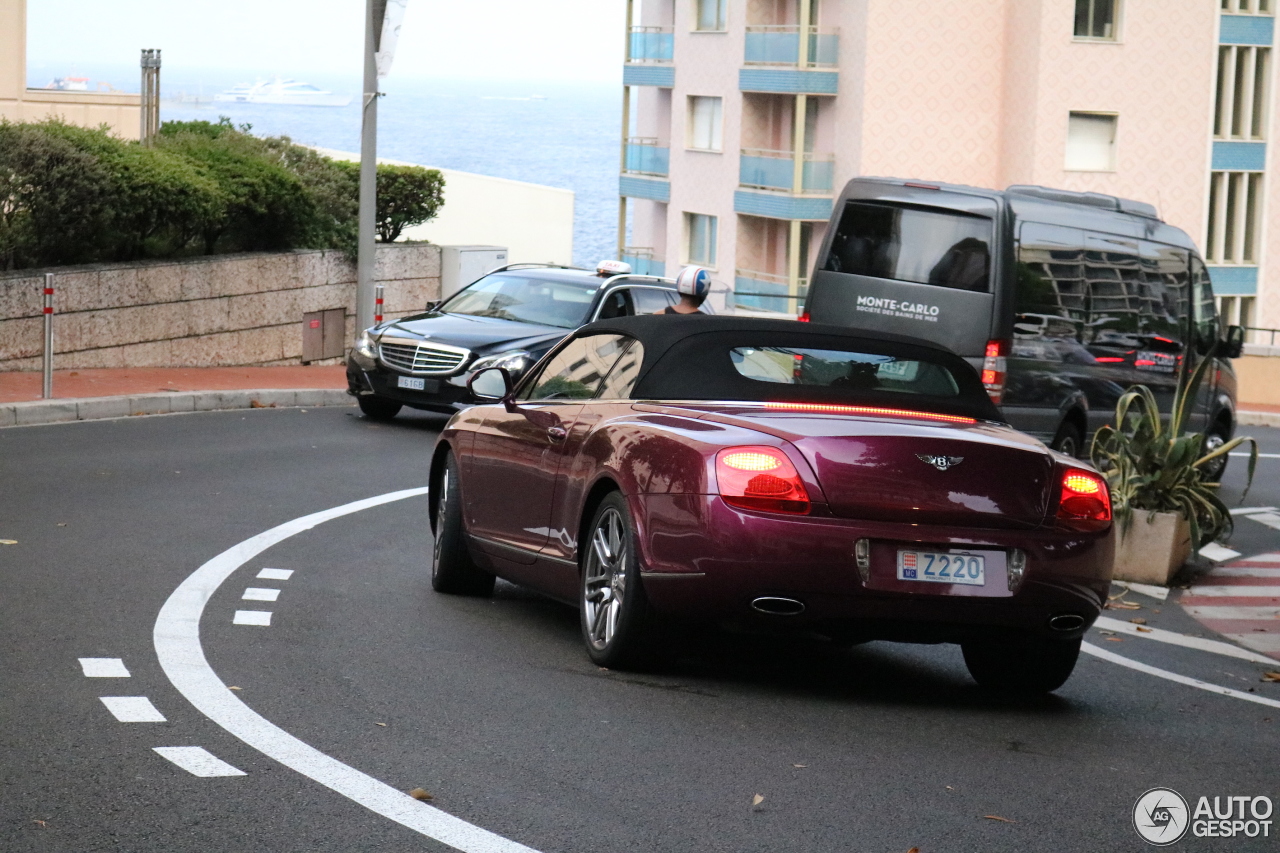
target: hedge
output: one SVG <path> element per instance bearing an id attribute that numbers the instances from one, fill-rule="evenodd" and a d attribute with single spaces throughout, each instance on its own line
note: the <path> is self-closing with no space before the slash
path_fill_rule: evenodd
<path id="1" fill-rule="evenodd" d="M 258 138 L 224 118 L 216 122 L 172 122 L 164 124 L 152 147 L 111 137 L 106 128 L 87 129 L 52 120 L 36 123 L 0 122 L 0 269 L 169 257 L 204 253 L 334 247 L 354 255 L 358 225 L 358 167 L 333 160 L 283 137 Z M 437 169 L 383 165 L 378 168 L 377 232 L 383 241 L 397 240 L 405 227 L 431 220 L 442 206 L 444 181 Z"/>

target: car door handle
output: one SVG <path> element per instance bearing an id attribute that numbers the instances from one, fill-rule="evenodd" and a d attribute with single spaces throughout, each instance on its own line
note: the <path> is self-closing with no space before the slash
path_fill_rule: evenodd
<path id="1" fill-rule="evenodd" d="M 552 426 L 547 429 L 547 436 L 554 442 L 563 441 L 567 436 L 567 431 L 564 427 L 558 426 Z"/>

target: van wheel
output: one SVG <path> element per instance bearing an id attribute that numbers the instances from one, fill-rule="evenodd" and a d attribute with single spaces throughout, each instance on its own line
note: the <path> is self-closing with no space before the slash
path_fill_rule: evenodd
<path id="1" fill-rule="evenodd" d="M 1078 638 L 1072 640 L 1031 636 L 1020 636 L 1015 643 L 1008 638 L 986 638 L 962 643 L 963 656 L 970 674 L 981 687 L 1006 692 L 1026 694 L 1041 694 L 1051 692 L 1062 686 L 1074 671 L 1082 641 Z"/>
<path id="2" fill-rule="evenodd" d="M 1205 436 L 1203 446 L 1203 453 L 1207 454 L 1223 446 L 1228 440 L 1225 426 L 1217 422 Z M 1202 469 L 1202 479 L 1207 482 L 1220 482 L 1225 472 L 1229 460 L 1224 456 Z"/>
<path id="3" fill-rule="evenodd" d="M 1083 436 L 1080 427 L 1072 421 L 1064 421 L 1059 428 L 1051 444 L 1051 449 L 1078 459 L 1083 449 Z"/>

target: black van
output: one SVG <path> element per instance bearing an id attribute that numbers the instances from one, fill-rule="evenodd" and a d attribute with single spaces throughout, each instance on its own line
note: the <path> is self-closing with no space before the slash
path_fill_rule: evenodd
<path id="1" fill-rule="evenodd" d="M 883 178 L 858 178 L 849 182 L 837 203 L 812 276 L 801 319 L 918 336 L 947 346 L 980 368 L 988 392 L 1012 424 L 1067 454 L 1082 455 L 1088 437 L 1112 417 L 1117 399 L 1131 385 L 1147 384 L 1168 412 L 1183 354 L 1218 352 L 1217 369 L 1208 371 L 1189 427 L 1209 432 L 1208 445 L 1217 446 L 1231 437 L 1235 426 L 1236 377 L 1228 359 L 1239 356 L 1244 330 L 1231 326 L 1222 341 L 1208 270 L 1187 233 L 1163 222 L 1149 204 L 1110 196 L 1014 185 L 1004 191 Z"/>

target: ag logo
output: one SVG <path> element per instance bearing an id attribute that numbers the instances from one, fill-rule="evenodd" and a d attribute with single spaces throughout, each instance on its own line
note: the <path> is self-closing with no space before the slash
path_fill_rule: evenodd
<path id="1" fill-rule="evenodd" d="M 1145 841 L 1157 846 L 1166 846 L 1177 842 L 1187 833 L 1190 815 L 1185 799 L 1170 788 L 1153 788 L 1142 795 L 1135 804 L 1133 811 L 1133 827 Z"/>

